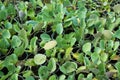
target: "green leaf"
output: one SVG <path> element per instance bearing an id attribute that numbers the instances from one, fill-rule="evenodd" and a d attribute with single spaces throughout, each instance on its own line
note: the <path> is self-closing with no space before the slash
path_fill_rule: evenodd
<path id="1" fill-rule="evenodd" d="M 50 73 L 53 73 L 56 69 L 56 62 L 54 58 L 51 58 L 49 61 L 48 65 L 47 66 L 50 71 Z"/>
<path id="2" fill-rule="evenodd" d="M 30 76 L 26 77 L 26 79 L 24 80 L 35 80 L 33 76 Z"/>
<path id="3" fill-rule="evenodd" d="M 4 38 L 8 38 L 8 40 L 11 36 L 10 32 L 8 31 L 10 30 L 5 29 L 2 31 L 2 35 Z"/>
<path id="4" fill-rule="evenodd" d="M 100 64 L 101 63 L 99 54 L 97 53 L 92 53 L 91 56 L 92 62 L 95 64 Z"/>
<path id="5" fill-rule="evenodd" d="M 66 62 L 61 66 L 60 67 L 60 71 L 64 73 L 65 74 L 67 74 L 73 72 L 77 69 L 77 64 L 74 62 L 66 61 L 68 62 Z"/>
<path id="6" fill-rule="evenodd" d="M 84 77 L 84 75 L 83 74 L 79 74 L 78 76 L 78 80 L 82 80 Z"/>
<path id="7" fill-rule="evenodd" d="M 23 72 L 23 77 L 25 77 L 25 78 L 30 76 L 32 73 L 32 71 L 28 70 L 27 70 Z"/>
<path id="8" fill-rule="evenodd" d="M 19 74 L 15 73 L 11 76 L 10 80 L 18 80 L 18 75 Z"/>
<path id="9" fill-rule="evenodd" d="M 64 58 L 68 60 L 72 58 L 71 57 L 70 53 L 72 52 L 73 48 L 69 47 L 68 49 L 67 47 Z"/>
<path id="10" fill-rule="evenodd" d="M 4 74 L 1 70 L 0 73 L 0 77 L 4 76 Z"/>
<path id="11" fill-rule="evenodd" d="M 3 20 L 5 20 L 7 17 L 7 12 L 5 8 L 4 10 L 0 10 L 0 21 Z"/>
<path id="12" fill-rule="evenodd" d="M 30 51 L 34 53 L 36 53 L 37 47 L 36 43 L 38 38 L 37 37 L 33 37 L 30 42 Z"/>
<path id="13" fill-rule="evenodd" d="M 76 40 L 76 38 L 72 38 L 70 44 L 72 46 L 75 44 Z"/>
<path id="14" fill-rule="evenodd" d="M 1 40 L 0 38 L 0 48 L 5 49 L 7 49 L 10 45 L 10 44 L 7 39 L 2 38 Z"/>
<path id="15" fill-rule="evenodd" d="M 9 5 L 8 3 L 7 12 L 10 16 L 13 15 L 15 16 L 16 11 L 14 5 L 10 3 Z"/>
<path id="16" fill-rule="evenodd" d="M 76 26 L 80 25 L 79 24 L 78 19 L 76 17 L 72 17 L 72 23 Z"/>
<path id="17" fill-rule="evenodd" d="M 35 66 L 36 65 L 34 61 L 34 59 L 27 59 L 27 61 L 25 63 L 26 66 Z"/>
<path id="18" fill-rule="evenodd" d="M 54 40 L 47 42 L 44 46 L 43 48 L 46 50 L 52 49 L 53 48 L 57 45 L 57 41 L 55 40 Z"/>
<path id="19" fill-rule="evenodd" d="M 11 44 L 13 48 L 19 47 L 21 43 L 21 41 L 19 37 L 15 35 L 13 35 L 12 38 Z"/>
<path id="20" fill-rule="evenodd" d="M 120 13 L 120 7 L 119 9 L 120 5 L 120 4 L 118 4 L 114 6 L 113 9 L 116 13 Z"/>
<path id="21" fill-rule="evenodd" d="M 91 44 L 92 43 L 88 42 L 84 44 L 82 48 L 83 52 L 86 53 L 91 51 Z"/>
<path id="22" fill-rule="evenodd" d="M 115 65 L 116 70 L 117 69 L 119 77 L 120 75 L 120 62 L 117 62 Z"/>
<path id="23" fill-rule="evenodd" d="M 33 27 L 35 33 L 36 32 L 40 30 L 46 26 L 46 23 L 44 22 L 40 22 Z"/>
<path id="24" fill-rule="evenodd" d="M 85 80 L 92 80 L 93 75 L 94 74 L 90 73 L 87 75 L 87 79 Z"/>
<path id="25" fill-rule="evenodd" d="M 100 74 L 102 75 L 106 72 L 105 63 L 101 63 L 98 65 L 99 73 Z"/>
<path id="26" fill-rule="evenodd" d="M 40 65 L 44 63 L 45 63 L 46 59 L 46 55 L 42 54 L 37 54 L 34 56 L 34 60 L 35 64 Z"/>
<path id="27" fill-rule="evenodd" d="M 106 62 L 108 59 L 108 54 L 106 53 L 101 53 L 101 56 L 100 57 L 103 62 Z"/>
<path id="28" fill-rule="evenodd" d="M 57 80 L 56 75 L 51 75 L 53 76 L 50 76 L 49 80 Z"/>
<path id="29" fill-rule="evenodd" d="M 59 80 L 65 80 L 66 76 L 65 75 L 61 75 L 59 78 Z"/>
<path id="30" fill-rule="evenodd" d="M 18 55 L 16 56 L 21 56 L 24 52 L 25 48 L 23 44 L 22 45 L 14 49 L 14 54 Z"/>
<path id="31" fill-rule="evenodd" d="M 85 66 L 90 66 L 91 63 L 89 59 L 87 58 L 89 57 L 84 57 L 84 62 Z"/>
<path id="32" fill-rule="evenodd" d="M 60 23 L 56 25 L 56 31 L 58 34 L 62 34 L 63 32 L 63 28 L 62 23 Z"/>
<path id="33" fill-rule="evenodd" d="M 105 48 L 105 41 L 104 40 L 100 40 L 100 43 L 99 44 L 101 49 L 104 50 Z"/>
<path id="34" fill-rule="evenodd" d="M 120 43 L 117 41 L 114 43 L 114 51 L 118 49 Z"/>
<path id="35" fill-rule="evenodd" d="M 28 41 L 27 34 L 26 30 L 23 29 L 19 31 L 19 38 L 23 41 L 25 49 L 27 46 L 28 48 Z"/>
<path id="36" fill-rule="evenodd" d="M 102 32 L 104 39 L 109 40 L 113 37 L 113 33 L 109 30 L 106 30 L 102 31 Z"/>
<path id="37" fill-rule="evenodd" d="M 18 58 L 16 54 L 11 54 L 11 55 L 6 57 L 5 60 L 5 64 L 7 65 L 16 64 L 18 60 Z"/>
<path id="38" fill-rule="evenodd" d="M 38 74 L 40 78 L 40 80 L 47 80 L 48 76 L 49 76 L 49 72 L 47 66 L 41 66 L 38 70 Z"/>
<path id="39" fill-rule="evenodd" d="M 77 74 L 85 70 L 86 68 L 86 66 L 81 66 L 76 70 L 76 74 Z"/>
<path id="40" fill-rule="evenodd" d="M 118 30 L 116 31 L 114 36 L 119 39 L 120 39 L 120 30 Z"/>
<path id="41" fill-rule="evenodd" d="M 19 32 L 20 30 L 19 26 L 17 24 L 13 24 L 13 29 L 15 32 Z"/>
<path id="42" fill-rule="evenodd" d="M 12 24 L 11 23 L 7 21 L 6 23 L 5 21 L 5 28 L 8 29 L 12 29 Z"/>
<path id="43" fill-rule="evenodd" d="M 44 33 L 40 35 L 40 38 L 44 41 L 50 41 L 51 39 L 49 35 L 45 33 Z"/>
<path id="44" fill-rule="evenodd" d="M 74 74 L 70 74 L 67 79 L 68 80 L 75 80 L 75 74 L 73 73 Z"/>

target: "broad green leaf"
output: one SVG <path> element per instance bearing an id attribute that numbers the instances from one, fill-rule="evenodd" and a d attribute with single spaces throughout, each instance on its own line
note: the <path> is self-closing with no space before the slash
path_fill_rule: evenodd
<path id="1" fill-rule="evenodd" d="M 63 32 L 63 27 L 62 23 L 60 23 L 56 25 L 56 31 L 58 34 L 62 34 Z"/>
<path id="2" fill-rule="evenodd" d="M 118 30 L 116 31 L 114 36 L 119 39 L 120 39 L 120 30 Z"/>
<path id="3" fill-rule="evenodd" d="M 5 20 L 7 17 L 7 12 L 5 8 L 4 10 L 0 10 L 0 21 L 3 20 Z"/>
<path id="4" fill-rule="evenodd" d="M 10 30 L 5 29 L 2 31 L 2 35 L 4 38 L 8 38 L 8 40 L 11 36 L 10 32 L 8 31 Z"/>
<path id="5" fill-rule="evenodd" d="M 66 76 L 65 75 L 61 75 L 59 78 L 59 80 L 65 80 Z"/>
<path id="6" fill-rule="evenodd" d="M 20 30 L 19 26 L 17 24 L 13 24 L 13 29 L 15 32 L 19 32 Z"/>
<path id="7" fill-rule="evenodd" d="M 31 52 L 36 53 L 37 46 L 36 43 L 38 38 L 37 37 L 33 37 L 30 42 L 30 50 Z"/>
<path id="8" fill-rule="evenodd" d="M 72 16 L 72 21 L 73 25 L 78 26 L 80 22 L 79 18 L 73 17 Z"/>
<path id="9" fill-rule="evenodd" d="M 118 76 L 120 76 L 120 62 L 118 62 L 115 64 L 115 68 L 116 68 L 118 72 Z"/>
<path id="10" fill-rule="evenodd" d="M 24 80 L 35 80 L 33 76 L 30 76 L 26 77 L 26 79 Z"/>
<path id="11" fill-rule="evenodd" d="M 41 66 L 38 70 L 38 74 L 40 78 L 40 80 L 47 80 L 47 79 L 49 75 L 48 67 L 46 66 Z"/>
<path id="12" fill-rule="evenodd" d="M 97 53 L 92 53 L 91 56 L 92 62 L 95 64 L 100 64 L 101 63 L 99 54 Z"/>
<path id="13" fill-rule="evenodd" d="M 50 73 L 53 73 L 56 69 L 56 62 L 54 58 L 51 58 L 49 61 L 48 65 L 47 66 L 50 71 Z"/>
<path id="14" fill-rule="evenodd" d="M 58 43 L 54 40 L 47 42 L 44 46 L 43 48 L 46 50 L 48 50 L 54 48 L 57 44 Z"/>
<path id="15" fill-rule="evenodd" d="M 33 58 L 31 59 L 27 59 L 25 63 L 25 66 L 35 66 L 36 65 Z"/>
<path id="16" fill-rule="evenodd" d="M 119 9 L 120 5 L 120 4 L 118 4 L 114 6 L 113 9 L 116 13 L 120 13 L 120 7 Z"/>
<path id="17" fill-rule="evenodd" d="M 75 74 L 73 73 L 74 74 L 70 74 L 67 79 L 68 80 L 75 80 Z"/>
<path id="18" fill-rule="evenodd" d="M 86 53 L 91 51 L 91 44 L 92 43 L 88 42 L 84 44 L 82 48 L 83 52 Z"/>
<path id="19" fill-rule="evenodd" d="M 3 49 L 7 49 L 10 45 L 10 44 L 7 39 L 2 38 L 1 40 L 0 38 L 0 48 Z"/>
<path id="20" fill-rule="evenodd" d="M 12 24 L 11 23 L 7 21 L 6 23 L 5 21 L 5 28 L 8 29 L 12 29 Z"/>
<path id="21" fill-rule="evenodd" d="M 79 74 L 78 76 L 78 80 L 82 80 L 84 78 L 84 74 Z"/>
<path id="22" fill-rule="evenodd" d="M 85 70 L 86 68 L 86 66 L 81 66 L 76 70 L 76 74 L 77 74 Z"/>
<path id="23" fill-rule="evenodd" d="M 102 48 L 96 47 L 95 46 L 94 52 L 99 54 L 102 50 L 100 49 Z"/>
<path id="24" fill-rule="evenodd" d="M 19 37 L 15 35 L 13 35 L 12 38 L 11 44 L 13 48 L 19 47 L 21 43 L 21 41 Z"/>
<path id="25" fill-rule="evenodd" d="M 11 77 L 10 79 L 13 80 L 18 80 L 18 74 L 16 73 L 14 73 Z"/>
<path id="26" fill-rule="evenodd" d="M 37 4 L 41 7 L 43 7 L 43 5 L 42 0 L 37 0 Z"/>
<path id="27" fill-rule="evenodd" d="M 106 53 L 101 53 L 101 56 L 100 57 L 103 62 L 106 62 L 108 59 L 108 54 Z"/>
<path id="28" fill-rule="evenodd" d="M 23 41 L 25 49 L 27 46 L 28 48 L 28 41 L 27 34 L 26 30 L 23 29 L 19 31 L 19 36 L 22 41 Z"/>
<path id="29" fill-rule="evenodd" d="M 34 56 L 34 60 L 35 64 L 40 65 L 44 63 L 45 63 L 46 59 L 46 55 L 42 54 L 37 54 Z"/>
<path id="30" fill-rule="evenodd" d="M 22 45 L 14 49 L 14 54 L 18 55 L 16 56 L 21 56 L 24 52 L 25 48 L 23 44 Z"/>
<path id="31" fill-rule="evenodd" d="M 100 43 L 99 44 L 101 49 L 104 50 L 105 48 L 105 41 L 104 40 L 100 40 Z"/>
<path id="32" fill-rule="evenodd" d="M 5 64 L 7 65 L 12 64 L 16 64 L 18 60 L 18 58 L 16 54 L 11 54 L 11 55 L 6 57 L 5 60 Z"/>
<path id="33" fill-rule="evenodd" d="M 79 62 L 82 63 L 84 62 L 84 58 L 83 53 L 75 53 L 71 55 Z"/>
<path id="34" fill-rule="evenodd" d="M 15 16 L 16 11 L 14 5 L 10 3 L 9 5 L 8 3 L 7 12 L 10 16 L 13 15 Z"/>
<path id="35" fill-rule="evenodd" d="M 56 75 L 53 75 L 49 77 L 49 80 L 57 80 Z"/>
<path id="36" fill-rule="evenodd" d="M 97 23 L 99 19 L 97 15 L 92 13 L 87 21 L 88 28 L 89 27 L 90 27 L 96 24 Z"/>
<path id="37" fill-rule="evenodd" d="M 66 61 L 68 62 L 66 62 L 61 66 L 60 67 L 60 71 L 64 73 L 65 74 L 67 74 L 73 72 L 77 69 L 77 64 L 74 62 Z"/>
<path id="38" fill-rule="evenodd" d="M 84 65 L 86 66 L 90 66 L 91 64 L 90 59 L 89 61 L 88 57 L 84 57 Z"/>
<path id="39" fill-rule="evenodd" d="M 32 73 L 32 71 L 28 70 L 27 70 L 23 72 L 23 77 L 29 77 Z"/>
<path id="40" fill-rule="evenodd" d="M 99 73 L 100 74 L 102 75 L 106 72 L 105 63 L 101 63 L 98 65 Z"/>
<path id="41" fill-rule="evenodd" d="M 112 32 L 109 30 L 105 30 L 102 32 L 104 39 L 109 40 L 113 37 L 113 32 Z"/>
<path id="42" fill-rule="evenodd" d="M 75 44 L 76 40 L 76 38 L 72 38 L 70 44 L 72 46 Z"/>
<path id="43" fill-rule="evenodd" d="M 114 43 L 114 51 L 118 49 L 120 43 L 117 41 Z"/>
<path id="44" fill-rule="evenodd" d="M 40 22 L 33 27 L 34 31 L 35 32 L 36 32 L 42 29 L 42 28 L 46 26 L 46 25 L 45 21 L 44 23 L 42 22 Z"/>
<path id="45" fill-rule="evenodd" d="M 92 72 L 91 74 L 90 72 L 87 76 L 87 79 L 85 80 L 92 80 L 93 76 Z"/>
<path id="46" fill-rule="evenodd" d="M 0 77 L 4 76 L 4 74 L 1 70 L 0 73 Z"/>
<path id="47" fill-rule="evenodd" d="M 64 58 L 69 60 L 70 58 L 71 60 L 71 56 L 70 53 L 72 52 L 73 48 L 69 47 L 68 49 L 67 47 Z"/>
<path id="48" fill-rule="evenodd" d="M 44 33 L 40 35 L 40 38 L 44 41 L 50 41 L 51 39 L 49 35 L 45 33 Z"/>

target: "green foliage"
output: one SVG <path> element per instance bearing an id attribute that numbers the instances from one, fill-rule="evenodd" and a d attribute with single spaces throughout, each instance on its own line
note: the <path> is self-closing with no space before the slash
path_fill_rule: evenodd
<path id="1" fill-rule="evenodd" d="M 120 80 L 120 54 L 119 56 L 120 50 L 120 13 L 120 1 L 118 0 L 30 0 L 24 1 L 18 0 L 1 0 L 0 3 L 0 80 L 8 80 L 6 79 L 15 80 L 72 80 L 110 80 L 108 79 L 115 80 Z"/>

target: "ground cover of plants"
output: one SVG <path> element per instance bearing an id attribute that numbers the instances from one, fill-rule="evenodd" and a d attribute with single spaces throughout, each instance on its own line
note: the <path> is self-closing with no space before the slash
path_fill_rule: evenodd
<path id="1" fill-rule="evenodd" d="M 120 80 L 120 0 L 30 0 L 26 1 L 18 0 L 0 0 L 0 80 Z"/>

